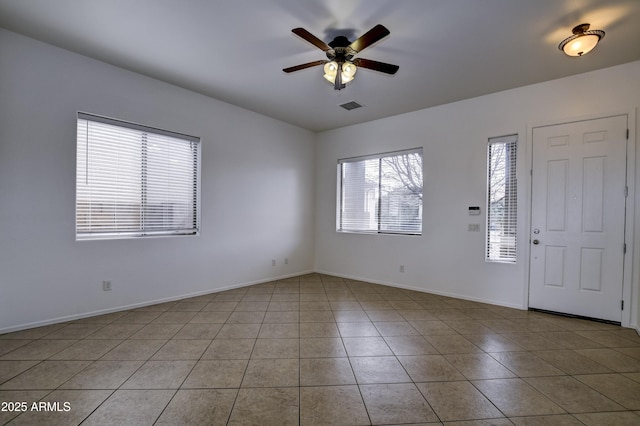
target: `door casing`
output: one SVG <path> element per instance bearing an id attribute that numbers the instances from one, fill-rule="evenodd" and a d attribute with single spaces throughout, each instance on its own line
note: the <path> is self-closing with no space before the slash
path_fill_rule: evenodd
<path id="1" fill-rule="evenodd" d="M 542 127 L 610 117 L 621 115 L 627 115 L 629 134 L 627 141 L 627 152 L 626 177 L 628 192 L 625 213 L 625 230 L 626 252 L 624 259 L 623 282 L 623 290 L 622 299 L 624 303 L 621 318 L 621 326 L 626 327 L 635 327 L 638 331 L 638 294 L 640 294 L 640 281 L 632 278 L 640 273 L 640 259 L 636 259 L 634 223 L 635 223 L 636 177 L 636 108 L 628 110 L 582 116 L 571 117 L 528 124 L 526 134 L 527 154 L 526 163 L 527 167 L 525 172 L 528 180 L 526 201 L 529 205 L 525 208 L 528 212 L 524 229 L 527 234 L 520 239 L 522 243 L 519 249 L 523 255 L 526 288 L 523 291 L 523 306 L 529 308 L 529 301 L 531 246 L 529 240 L 531 233 L 532 209 L 533 135 L 533 128 Z"/>

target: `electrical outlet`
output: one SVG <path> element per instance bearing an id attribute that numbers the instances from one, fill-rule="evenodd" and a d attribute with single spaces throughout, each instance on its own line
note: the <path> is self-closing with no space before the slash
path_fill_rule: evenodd
<path id="1" fill-rule="evenodd" d="M 272 259 L 272 266 L 276 266 L 276 260 L 274 259 Z"/>
<path id="2" fill-rule="evenodd" d="M 102 282 L 102 285 L 103 291 L 111 291 L 111 281 L 107 280 L 106 280 Z"/>
<path id="3" fill-rule="evenodd" d="M 479 232 L 480 228 L 480 225 L 478 224 L 468 224 L 468 231 L 473 232 Z"/>
<path id="4" fill-rule="evenodd" d="M 288 263 L 288 258 L 285 258 L 284 260 L 284 264 L 287 265 Z"/>
<path id="5" fill-rule="evenodd" d="M 400 273 L 404 273 L 405 271 L 405 267 L 404 265 L 400 265 L 399 270 Z"/>

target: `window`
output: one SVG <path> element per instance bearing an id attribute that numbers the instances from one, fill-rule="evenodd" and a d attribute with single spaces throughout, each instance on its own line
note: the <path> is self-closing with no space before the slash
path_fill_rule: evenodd
<path id="1" fill-rule="evenodd" d="M 76 240 L 106 238 L 124 238 L 165 235 L 197 235 L 199 224 L 199 157 L 200 144 L 198 138 L 78 112 L 77 125 L 76 203 Z"/>
<path id="2" fill-rule="evenodd" d="M 422 215 L 423 173 L 422 148 L 411 150 L 338 160 L 339 207 L 337 221 L 337 231 L 380 233 L 391 233 L 420 235 L 422 231 Z"/>
<path id="3" fill-rule="evenodd" d="M 486 260 L 491 261 L 516 263 L 517 202 L 516 156 L 517 150 L 517 135 L 498 137 L 489 139 L 487 162 L 488 166 L 487 231 Z"/>

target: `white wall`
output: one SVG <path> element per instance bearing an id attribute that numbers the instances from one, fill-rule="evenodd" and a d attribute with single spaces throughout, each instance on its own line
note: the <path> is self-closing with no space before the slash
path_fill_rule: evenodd
<path id="1" fill-rule="evenodd" d="M 555 81 L 547 82 L 321 133 L 317 140 L 316 173 L 317 177 L 316 246 L 316 271 L 413 288 L 508 306 L 526 308 L 528 286 L 528 243 L 530 144 L 528 129 L 538 123 L 602 114 L 628 112 L 640 106 L 640 61 Z M 336 162 L 340 158 L 418 147 L 424 148 L 424 212 L 422 237 L 336 233 Z M 484 262 L 486 185 L 486 145 L 489 137 L 518 133 L 519 137 L 518 181 L 519 201 L 519 259 L 516 265 Z M 637 320 L 640 239 L 635 238 L 634 273 L 633 313 L 632 324 Z M 467 206 L 481 206 L 482 216 L 468 216 Z M 469 223 L 480 223 L 481 232 L 467 232 Z M 405 265 L 405 273 L 398 272 L 400 264 Z M 636 191 L 635 202 L 640 206 L 640 198 Z"/>
<path id="2" fill-rule="evenodd" d="M 123 307 L 306 272 L 313 270 L 314 194 L 314 133 L 130 72 L 0 29 L 0 332 Z M 202 235 L 187 237 L 75 242 L 75 145 L 76 111 L 89 112 L 202 137 Z M 111 279 L 113 291 L 102 292 L 101 281 Z M 277 259 L 277 267 L 271 267 L 271 259 Z"/>
<path id="3" fill-rule="evenodd" d="M 565 79 L 543 83 L 314 135 L 310 132 L 131 72 L 101 63 L 0 29 L 0 333 L 83 315 L 251 283 L 314 270 L 516 307 L 526 307 L 529 192 L 527 130 L 536 123 L 629 111 L 640 106 L 640 61 Z M 202 231 L 199 237 L 184 237 L 84 242 L 74 241 L 75 163 L 75 111 L 85 111 L 202 137 Z M 340 158 L 419 146 L 424 146 L 425 170 L 424 235 L 419 237 L 357 235 L 335 233 L 336 160 Z M 484 231 L 485 179 L 485 150 L 487 137 L 515 133 L 520 134 L 519 179 L 520 260 L 516 265 L 490 264 L 483 261 L 484 233 L 467 232 L 467 223 L 479 223 Z M 633 254 L 633 322 L 638 323 L 640 260 L 640 233 L 635 233 Z M 468 205 L 480 205 L 484 213 L 479 218 L 466 215 Z M 101 281 L 108 278 L 113 284 L 112 292 L 101 292 Z M 636 159 L 636 188 L 640 189 L 640 165 Z M 630 200 L 640 207 L 640 190 Z M 636 208 L 635 223 L 640 223 L 640 208 Z M 405 273 L 399 273 L 399 264 L 405 264 Z M 272 257 L 279 265 L 271 268 Z"/>

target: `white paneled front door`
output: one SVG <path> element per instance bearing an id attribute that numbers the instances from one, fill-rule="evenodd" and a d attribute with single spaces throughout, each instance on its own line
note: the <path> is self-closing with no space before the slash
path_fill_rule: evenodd
<path id="1" fill-rule="evenodd" d="M 623 280 L 626 184 L 627 114 L 611 117 L 533 128 L 533 157 L 529 307 L 534 308 L 620 322 Z"/>

